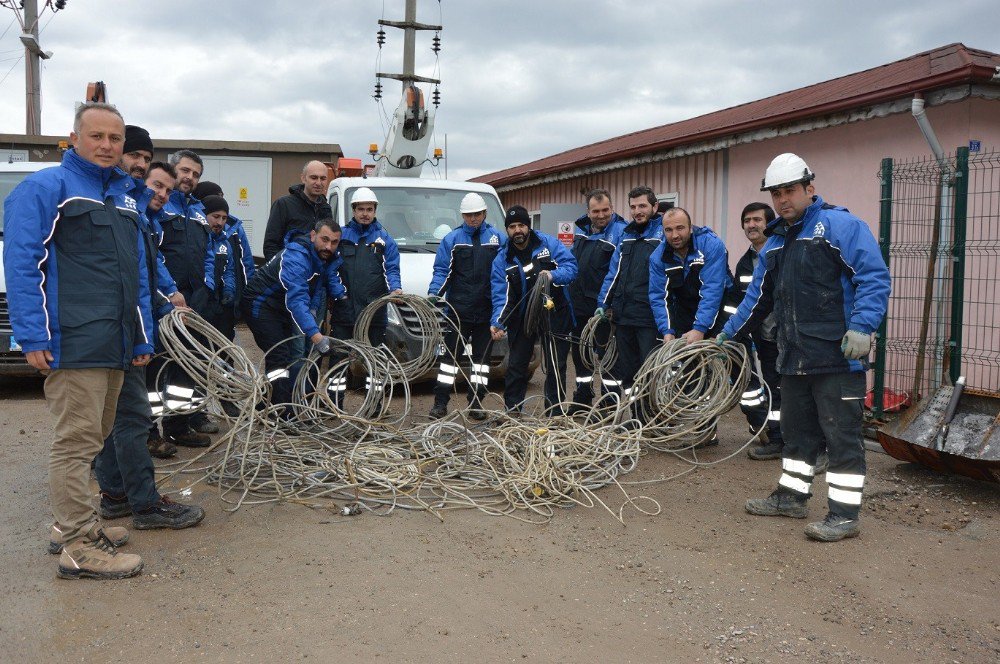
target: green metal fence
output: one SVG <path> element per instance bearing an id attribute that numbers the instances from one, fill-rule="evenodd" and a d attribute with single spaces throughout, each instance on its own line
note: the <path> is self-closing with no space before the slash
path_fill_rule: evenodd
<path id="1" fill-rule="evenodd" d="M 952 383 L 961 375 L 966 376 L 967 388 L 995 392 L 1000 390 L 1000 192 L 1000 152 L 970 154 L 968 148 L 963 148 L 939 161 L 933 157 L 907 160 L 884 159 L 880 171 L 881 193 L 879 241 L 893 281 L 888 314 L 878 332 L 872 409 L 876 417 L 924 398 L 944 383 Z"/>

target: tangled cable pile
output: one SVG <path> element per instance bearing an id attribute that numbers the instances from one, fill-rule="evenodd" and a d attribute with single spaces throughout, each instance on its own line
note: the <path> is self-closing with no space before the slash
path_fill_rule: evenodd
<path id="1" fill-rule="evenodd" d="M 622 522 L 627 506 L 645 514 L 657 514 L 661 507 L 652 498 L 630 495 L 622 476 L 636 468 L 644 446 L 650 443 L 683 459 L 678 450 L 692 447 L 741 394 L 749 374 L 742 368 L 734 385 L 729 374 L 744 359 L 742 345 L 728 344 L 722 349 L 708 341 L 688 346 L 678 341 L 660 348 L 644 363 L 631 398 L 612 401 L 579 417 L 510 417 L 498 408 L 486 422 L 473 424 L 461 410 L 433 423 L 411 415 L 410 377 L 433 366 L 434 351 L 441 338 L 438 311 L 422 298 L 392 295 L 405 301 L 428 329 L 422 363 L 400 363 L 385 347 L 373 348 L 364 342 L 372 316 L 363 313 L 351 342 L 336 341 L 332 360 L 312 354 L 297 373 L 292 406 L 270 403 L 270 390 L 262 370 L 255 368 L 241 347 L 228 341 L 192 312 L 169 314 L 161 324 L 161 335 L 170 358 L 190 374 L 211 403 L 229 400 L 241 406 L 228 431 L 204 454 L 173 470 L 218 485 L 222 499 L 233 507 L 280 500 L 354 513 L 366 510 L 385 515 L 397 508 L 425 510 L 439 515 L 446 510 L 474 508 L 484 512 L 538 522 L 550 519 L 557 507 L 600 505 Z M 367 390 L 350 390 L 341 398 L 331 386 L 345 385 L 359 367 L 367 381 Z M 612 507 L 597 491 L 613 485 L 621 492 L 620 504 Z M 635 419 L 639 408 L 647 424 Z"/>

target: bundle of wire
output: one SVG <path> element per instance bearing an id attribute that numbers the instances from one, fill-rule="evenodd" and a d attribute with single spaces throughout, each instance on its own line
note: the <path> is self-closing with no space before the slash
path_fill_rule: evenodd
<path id="1" fill-rule="evenodd" d="M 471 509 L 540 523 L 553 517 L 557 506 L 601 506 L 622 522 L 626 508 L 656 515 L 661 507 L 651 498 L 632 495 L 622 477 L 636 468 L 645 443 L 673 450 L 693 441 L 737 401 L 748 374 L 732 368 L 741 362 L 742 346 L 676 342 L 663 346 L 646 361 L 638 377 L 633 399 L 622 399 L 609 415 L 542 418 L 527 414 L 515 420 L 498 408 L 485 423 L 472 424 L 461 410 L 431 424 L 410 416 L 409 370 L 418 365 L 399 363 L 387 349 L 368 346 L 362 321 L 371 322 L 371 311 L 375 303 L 362 314 L 352 342 L 334 340 L 334 352 L 326 359 L 313 352 L 297 375 L 292 406 L 271 403 L 267 381 L 238 345 L 228 341 L 193 313 L 172 313 L 161 324 L 161 336 L 170 358 L 185 370 L 214 404 L 224 399 L 240 404 L 239 416 L 231 419 L 231 427 L 205 454 L 171 468 L 170 476 L 193 475 L 192 483 L 206 480 L 216 484 L 229 508 L 280 500 L 320 507 L 388 514 L 397 508 L 429 511 L 439 516 L 450 509 Z M 358 366 L 366 375 L 368 389 L 340 397 L 330 387 L 344 385 Z M 428 322 L 440 325 L 435 308 L 421 298 L 405 296 L 407 304 Z M 613 507 L 598 491 L 617 486 L 620 504 Z M 628 427 L 637 406 L 649 424 Z M 428 338 L 441 339 L 440 327 Z M 730 384 L 730 372 L 737 376 L 736 384 Z"/>

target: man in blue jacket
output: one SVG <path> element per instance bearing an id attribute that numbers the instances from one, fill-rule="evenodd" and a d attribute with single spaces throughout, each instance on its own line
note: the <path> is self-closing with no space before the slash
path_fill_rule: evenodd
<path id="1" fill-rule="evenodd" d="M 341 280 L 347 292 L 347 298 L 335 301 L 331 309 L 331 320 L 334 337 L 346 340 L 352 338 L 354 326 L 358 316 L 370 303 L 385 295 L 402 293 L 398 245 L 376 218 L 378 200 L 371 188 L 359 187 L 351 196 L 352 218 L 344 228 L 339 250 L 342 261 L 339 270 Z M 369 343 L 376 348 L 385 341 L 387 322 L 385 310 L 374 318 L 369 330 Z"/>
<path id="2" fill-rule="evenodd" d="M 580 340 L 583 329 L 597 308 L 597 299 L 608 274 L 611 260 L 620 241 L 627 222 L 614 211 L 610 193 L 604 189 L 595 189 L 587 194 L 587 213 L 576 220 L 572 252 L 578 263 L 578 277 L 570 284 L 569 289 L 576 323 L 570 342 L 575 373 L 576 388 L 572 398 L 573 403 L 568 414 L 586 411 L 593 399 L 593 373 L 585 368 L 580 350 Z M 611 377 L 604 377 L 612 388 L 617 384 Z M 606 339 L 598 339 L 598 343 L 606 343 Z"/>
<path id="3" fill-rule="evenodd" d="M 689 213 L 681 207 L 671 207 L 663 213 L 663 241 L 651 257 L 649 267 L 649 302 L 658 331 L 665 343 L 680 336 L 688 343 L 694 343 L 718 332 L 735 307 L 724 304 L 734 284 L 728 266 L 728 253 L 722 240 L 708 227 L 693 226 Z M 712 434 L 700 442 L 698 446 L 709 446 L 718 444 L 717 432 L 713 429 Z"/>
<path id="4" fill-rule="evenodd" d="M 428 297 L 433 303 L 444 297 L 451 314 L 451 323 L 445 331 L 445 352 L 442 356 L 434 392 L 435 398 L 429 417 L 438 418 L 447 415 L 447 405 L 458 374 L 459 359 L 466 344 L 471 345 L 468 397 L 470 417 L 477 420 L 486 418 L 480 403 L 486 397 L 489 374 L 491 292 L 490 285 L 492 265 L 497 255 L 506 246 L 506 236 L 501 234 L 486 221 L 487 207 L 485 200 L 478 193 L 468 193 L 463 199 L 459 208 L 464 222 L 443 238 L 437 250 Z"/>
<path id="5" fill-rule="evenodd" d="M 648 296 L 650 258 L 661 242 L 663 234 L 660 215 L 656 213 L 657 203 L 655 193 L 650 187 L 640 186 L 631 190 L 628 195 L 629 207 L 633 221 L 624 228 L 620 242 L 612 257 L 608 273 L 598 297 L 595 315 L 609 317 L 615 325 L 616 345 L 619 356 L 613 372 L 613 380 L 605 383 L 609 391 L 617 392 L 624 389 L 625 396 L 629 398 L 636 373 L 659 339 Z"/>
<path id="6" fill-rule="evenodd" d="M 835 541 L 860 534 L 859 513 L 866 470 L 862 432 L 863 406 L 871 338 L 886 313 L 890 288 L 889 272 L 868 225 L 842 207 L 827 204 L 814 192 L 814 173 L 799 156 L 787 152 L 776 157 L 767 168 L 760 190 L 769 191 L 778 216 L 767 228 L 768 237 L 744 299 L 716 341 L 743 336 L 773 310 L 777 327 L 778 371 L 781 376 L 782 404 L 780 422 L 783 435 L 782 472 L 777 488 L 768 498 L 748 500 L 746 510 L 755 515 L 806 518 L 817 459 L 825 444 L 828 451 L 828 514 L 823 521 L 808 524 L 805 535 L 821 541 Z"/>
<path id="7" fill-rule="evenodd" d="M 127 194 L 135 183 L 117 167 L 123 151 L 124 123 L 119 112 L 109 104 L 87 103 L 78 107 L 70 139 L 75 147 L 65 153 L 61 165 L 29 175 L 6 199 L 4 209 L 4 260 L 11 324 L 30 365 L 48 374 L 45 383 L 46 400 L 55 420 L 55 435 L 50 456 L 49 478 L 54 527 L 63 545 L 57 574 L 64 578 L 125 578 L 140 573 L 143 564 L 139 555 L 119 553 L 106 530 L 102 529 L 90 500 L 90 465 L 112 428 L 116 404 L 126 370 L 146 364 L 153 350 L 147 273 L 136 200 Z"/>
<path id="8" fill-rule="evenodd" d="M 230 240 L 227 234 L 229 214 L 228 202 L 222 197 L 215 194 L 204 198 L 202 203 L 209 228 L 206 252 L 204 259 L 205 285 L 209 292 L 209 302 L 206 308 L 209 315 L 206 319 L 219 331 L 230 340 L 235 339 L 236 274 L 234 257 Z"/>
<path id="9" fill-rule="evenodd" d="M 544 388 L 544 402 L 546 413 L 551 414 L 559 408 L 565 394 L 565 364 L 569 332 L 575 327 L 572 306 L 565 289 L 577 276 L 577 263 L 572 254 L 557 238 L 531 230 L 529 214 L 524 207 L 515 205 L 504 215 L 508 241 L 506 248 L 498 252 L 492 266 L 492 300 L 491 337 L 495 341 L 507 336 L 509 348 L 508 364 L 505 380 L 504 400 L 507 411 L 513 417 L 520 417 L 528 380 L 527 370 L 537 340 L 542 337 L 543 362 L 547 373 Z M 526 327 L 529 297 L 537 287 L 543 274 L 551 278 L 551 311 L 540 315 L 549 322 L 541 321 L 541 329 L 531 330 Z"/>
<path id="10" fill-rule="evenodd" d="M 117 406 L 112 433 L 105 439 L 103 450 L 95 457 L 94 470 L 101 492 L 99 512 L 102 519 L 109 520 L 133 515 L 133 527 L 140 529 L 168 528 L 179 529 L 195 525 L 203 519 L 204 511 L 198 506 L 177 503 L 157 492 L 154 466 L 151 456 L 154 452 L 168 456 L 176 452 L 176 447 L 160 438 L 153 422 L 151 401 L 159 402 L 159 396 L 148 384 L 150 378 L 148 366 L 133 366 L 125 375 Z M 140 213 L 140 230 L 143 239 L 153 316 L 157 320 L 174 308 L 164 293 L 175 293 L 176 289 L 168 274 L 157 249 L 159 242 L 158 226 L 150 222 L 147 215 L 161 207 L 173 186 L 172 168 L 160 162 L 152 162 L 145 158 L 153 155 L 153 145 L 144 129 L 127 124 L 121 168 L 133 176 L 134 184 L 131 194 L 137 200 Z M 56 554 L 62 546 L 60 534 L 54 531 L 49 551 Z M 147 168 L 152 175 L 149 188 L 141 178 L 148 178 Z M 155 323 L 153 327 L 154 349 L 157 344 Z"/>
<path id="11" fill-rule="evenodd" d="M 208 227 L 202 204 L 192 195 L 203 171 L 203 161 L 194 151 L 180 150 L 170 155 L 169 162 L 175 169 L 177 176 L 175 188 L 171 194 L 161 219 L 162 237 L 160 248 L 169 271 L 190 308 L 203 317 L 210 317 L 211 294 L 205 284 L 204 260 L 207 249 Z M 163 435 L 168 441 L 181 446 L 202 447 L 208 444 L 204 438 L 195 434 L 217 433 L 219 428 L 203 411 L 192 414 L 180 413 L 163 417 Z M 195 383 L 177 366 L 168 367 L 168 386 L 178 393 L 190 393 Z"/>
<path id="12" fill-rule="evenodd" d="M 297 348 L 289 338 L 304 334 L 322 355 L 330 354 L 330 344 L 321 332 L 310 310 L 311 302 L 318 288 L 324 287 L 331 298 L 342 299 L 346 293 L 338 273 L 341 262 L 338 250 L 342 235 L 341 226 L 331 219 L 317 221 L 314 229 L 307 236 L 297 230 L 290 231 L 284 248 L 257 271 L 248 284 L 241 303 L 243 314 L 257 344 L 265 353 L 265 370 L 272 387 L 272 404 L 286 404 L 291 402 L 293 385 L 302 358 Z"/>
<path id="13" fill-rule="evenodd" d="M 242 298 L 242 294 L 250 278 L 252 278 L 256 270 L 252 249 L 242 221 L 231 213 L 231 209 L 227 215 L 224 232 L 228 240 L 232 254 L 234 266 L 236 314 L 238 314 L 239 302 Z M 202 201 L 208 196 L 213 195 L 225 198 L 225 194 L 218 184 L 208 181 L 200 181 L 194 191 L 195 198 Z"/>
<path id="14" fill-rule="evenodd" d="M 728 268 L 728 253 L 722 240 L 708 227 L 694 226 L 687 211 L 679 207 L 672 207 L 665 212 L 662 221 L 664 240 L 651 256 L 649 267 L 649 302 L 658 331 L 665 343 L 681 335 L 690 344 L 718 332 L 730 312 L 724 311 L 724 298 L 733 286 L 733 280 Z"/>

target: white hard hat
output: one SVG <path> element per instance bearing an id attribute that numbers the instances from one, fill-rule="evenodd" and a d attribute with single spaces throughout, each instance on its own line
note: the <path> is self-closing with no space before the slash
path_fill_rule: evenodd
<path id="1" fill-rule="evenodd" d="M 775 157 L 767 168 L 761 184 L 761 192 L 797 183 L 805 183 L 814 179 L 815 175 L 802 158 L 792 153 L 783 153 Z"/>
<path id="2" fill-rule="evenodd" d="M 475 213 L 487 210 L 487 206 L 485 201 L 482 196 L 476 193 L 467 193 L 461 201 L 460 212 L 463 214 Z"/>
<path id="3" fill-rule="evenodd" d="M 352 195 L 350 203 L 352 207 L 359 203 L 373 203 L 377 204 L 378 200 L 374 192 L 370 188 L 364 187 L 360 187 Z"/>

